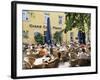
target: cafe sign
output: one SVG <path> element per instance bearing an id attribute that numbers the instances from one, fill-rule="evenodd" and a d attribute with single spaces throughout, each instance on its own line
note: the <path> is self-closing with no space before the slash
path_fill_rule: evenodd
<path id="1" fill-rule="evenodd" d="M 29 24 L 29 27 L 34 28 L 46 28 L 48 26 L 42 25 L 37 25 Z M 53 29 L 61 29 L 61 27 L 59 27 L 53 26 Z"/>

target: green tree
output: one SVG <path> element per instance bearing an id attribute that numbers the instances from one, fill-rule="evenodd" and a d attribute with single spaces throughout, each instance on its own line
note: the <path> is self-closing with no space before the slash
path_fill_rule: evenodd
<path id="1" fill-rule="evenodd" d="M 66 24 L 65 28 L 60 32 L 62 32 L 66 33 L 76 27 L 77 28 L 79 29 L 77 30 L 83 30 L 81 31 L 87 32 L 88 37 L 87 35 L 88 40 L 90 40 L 89 37 L 90 30 L 91 18 L 91 14 L 87 13 L 72 13 L 66 12 L 65 15 L 66 15 L 65 18 L 65 26 Z M 84 30 L 88 29 L 87 30 L 87 31 Z"/>
<path id="2" fill-rule="evenodd" d="M 35 41 L 39 44 L 43 44 L 43 38 L 42 34 L 39 33 L 34 36 Z"/>
<path id="3" fill-rule="evenodd" d="M 64 30 L 62 30 L 66 33 L 68 31 L 72 30 L 72 29 L 75 25 L 75 20 L 76 14 L 74 13 L 65 13 L 66 15 L 66 23 L 65 21 L 66 26 Z"/>
<path id="4" fill-rule="evenodd" d="M 72 28 L 77 27 L 79 30 L 82 29 L 80 30 L 85 31 L 85 23 L 87 26 L 89 31 L 90 29 L 90 14 L 86 13 L 65 13 L 66 15 L 66 20 L 65 18 L 66 21 L 65 22 L 66 26 L 64 30 L 61 31 L 65 31 L 65 33 L 68 31 L 72 30 Z"/>
<path id="5" fill-rule="evenodd" d="M 56 31 L 54 34 L 53 38 L 56 43 L 61 43 L 62 39 L 62 35 L 61 37 L 62 33 L 60 31 Z"/>
<path id="6" fill-rule="evenodd" d="M 91 24 L 91 15 L 90 14 L 86 14 L 85 21 L 88 31 L 87 30 L 88 37 L 87 35 L 88 39 L 88 42 L 90 40 L 89 36 L 91 35 L 89 35 L 90 31 L 91 27 L 90 28 Z"/>

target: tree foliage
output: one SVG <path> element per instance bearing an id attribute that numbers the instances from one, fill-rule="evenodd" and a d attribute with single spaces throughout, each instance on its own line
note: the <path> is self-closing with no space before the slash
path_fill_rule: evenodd
<path id="1" fill-rule="evenodd" d="M 41 33 L 38 33 L 38 34 L 34 36 L 35 41 L 39 44 L 43 44 L 43 37 Z"/>
<path id="2" fill-rule="evenodd" d="M 91 15 L 88 13 L 65 13 L 66 15 L 66 21 L 65 22 L 66 26 L 64 30 L 66 34 L 67 30 L 68 31 L 72 30 L 72 28 L 77 27 L 77 28 L 83 30 L 81 31 L 85 31 L 85 23 L 87 26 L 89 31 L 90 27 L 90 25 Z"/>
<path id="3" fill-rule="evenodd" d="M 61 43 L 62 39 L 61 34 L 61 32 L 57 31 L 55 32 L 53 37 L 55 42 L 57 43 Z"/>

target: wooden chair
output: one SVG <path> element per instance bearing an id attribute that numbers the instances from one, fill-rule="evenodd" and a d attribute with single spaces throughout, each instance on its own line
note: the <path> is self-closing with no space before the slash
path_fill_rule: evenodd
<path id="1" fill-rule="evenodd" d="M 76 67 L 77 63 L 78 65 L 78 60 L 76 59 L 72 59 L 70 62 L 70 66 L 72 67 Z"/>
<path id="2" fill-rule="evenodd" d="M 33 64 L 32 69 L 40 69 L 44 68 L 44 64 L 40 64 L 38 65 L 34 65 Z"/>
<path id="3" fill-rule="evenodd" d="M 53 50 L 53 55 L 54 57 L 58 57 L 58 51 L 57 50 Z"/>
<path id="4" fill-rule="evenodd" d="M 79 59 L 78 61 L 78 65 L 81 66 L 90 66 L 91 64 L 91 63 L 90 59 Z"/>
<path id="5" fill-rule="evenodd" d="M 67 53 L 64 51 L 62 52 L 61 53 L 61 57 L 63 62 L 66 62 L 68 59 Z"/>
<path id="6" fill-rule="evenodd" d="M 70 65 L 71 67 L 75 67 L 78 63 L 77 54 L 73 52 L 68 53 L 70 54 L 69 59 L 70 57 L 69 62 L 70 60 Z"/>
<path id="7" fill-rule="evenodd" d="M 60 59 L 56 58 L 55 59 L 49 62 L 47 62 L 49 63 L 45 65 L 45 68 L 57 68 L 59 64 L 59 60 Z"/>
<path id="8" fill-rule="evenodd" d="M 23 65 L 23 69 L 31 69 L 35 60 L 35 58 L 30 56 L 27 56 L 27 62 L 25 59 Z"/>
<path id="9" fill-rule="evenodd" d="M 31 65 L 29 63 L 25 62 L 24 62 L 22 66 L 24 70 L 25 69 L 31 69 Z"/>

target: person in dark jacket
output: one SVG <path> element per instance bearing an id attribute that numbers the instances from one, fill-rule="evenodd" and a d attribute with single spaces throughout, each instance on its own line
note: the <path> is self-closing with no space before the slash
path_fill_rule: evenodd
<path id="1" fill-rule="evenodd" d="M 83 43 L 82 31 L 80 29 L 78 32 L 78 37 L 80 45 L 81 44 Z"/>
<path id="2" fill-rule="evenodd" d="M 82 35 L 82 40 L 83 42 L 81 43 L 86 44 L 85 38 L 86 40 L 85 32 L 83 30 Z"/>

